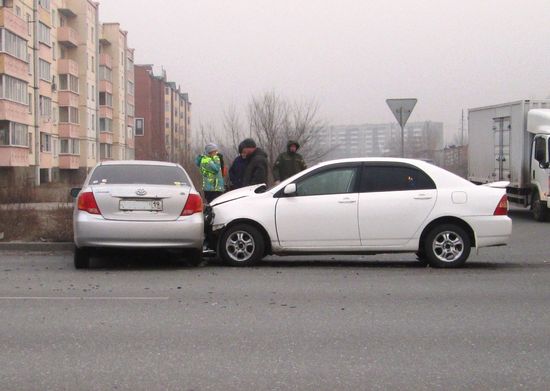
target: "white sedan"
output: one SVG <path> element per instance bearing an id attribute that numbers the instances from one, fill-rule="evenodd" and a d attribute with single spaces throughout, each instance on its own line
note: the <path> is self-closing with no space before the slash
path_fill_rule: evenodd
<path id="1" fill-rule="evenodd" d="M 314 254 L 369 254 L 399 252 L 415 252 L 419 259 L 435 267 L 458 267 L 464 264 L 473 248 L 505 245 L 511 236 L 512 222 L 507 215 L 508 205 L 503 183 L 481 186 L 477 186 L 441 168 L 421 160 L 388 158 L 361 158 L 328 161 L 310 168 L 267 190 L 265 185 L 247 187 L 227 193 L 215 199 L 211 204 L 213 213 L 211 245 L 226 263 L 237 266 L 254 265 L 267 255 Z"/>

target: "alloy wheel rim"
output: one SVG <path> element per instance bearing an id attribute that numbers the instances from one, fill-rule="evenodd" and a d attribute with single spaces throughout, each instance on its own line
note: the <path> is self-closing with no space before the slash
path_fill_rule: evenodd
<path id="1" fill-rule="evenodd" d="M 444 262 L 453 262 L 460 258 L 464 251 L 464 243 L 462 237 L 455 232 L 451 231 L 445 231 L 439 233 L 435 238 L 432 244 L 433 253 L 438 259 Z"/>
<path id="2" fill-rule="evenodd" d="M 228 255 L 231 259 L 237 262 L 244 262 L 249 260 L 252 256 L 255 250 L 255 244 L 254 239 L 251 234 L 245 231 L 236 231 L 231 233 L 227 239 L 225 244 L 225 248 Z"/>

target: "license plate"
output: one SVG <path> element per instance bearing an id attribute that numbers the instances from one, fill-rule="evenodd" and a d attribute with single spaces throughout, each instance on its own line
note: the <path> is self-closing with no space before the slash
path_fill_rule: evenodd
<path id="1" fill-rule="evenodd" d="M 135 211 L 161 211 L 163 206 L 162 200 L 120 200 L 119 208 L 120 210 Z"/>

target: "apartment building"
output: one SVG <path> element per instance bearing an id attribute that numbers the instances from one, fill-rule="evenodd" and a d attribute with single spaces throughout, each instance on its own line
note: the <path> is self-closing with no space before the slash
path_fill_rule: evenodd
<path id="1" fill-rule="evenodd" d="M 0 184 L 16 180 L 31 180 L 36 184 L 59 180 L 80 183 L 91 168 L 101 159 L 129 159 L 134 157 L 134 77 L 133 72 L 134 50 L 128 47 L 127 32 L 122 31 L 117 23 L 99 24 L 99 3 L 89 0 L 0 0 Z"/>
<path id="2" fill-rule="evenodd" d="M 159 160 L 170 161 L 185 164 L 189 159 L 191 140 L 191 105 L 188 94 L 182 92 L 180 87 L 174 82 L 168 82 L 165 70 L 157 70 L 153 65 L 135 65 L 135 74 L 136 88 L 135 93 L 136 111 L 135 132 L 136 158 L 144 160 Z"/>
<path id="3" fill-rule="evenodd" d="M 316 139 L 318 149 L 327 153 L 326 159 L 333 159 L 351 157 L 387 156 L 399 156 L 401 152 L 401 129 L 397 123 L 345 125 L 327 127 L 318 131 Z M 416 157 L 431 158 L 432 151 L 442 150 L 444 148 L 443 123 L 430 121 L 409 122 L 404 129 L 405 151 L 407 157 Z"/>

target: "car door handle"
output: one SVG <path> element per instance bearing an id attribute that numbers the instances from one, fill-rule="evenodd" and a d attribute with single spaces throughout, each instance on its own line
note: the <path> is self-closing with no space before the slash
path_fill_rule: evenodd
<path id="1" fill-rule="evenodd" d="M 356 202 L 356 200 L 346 199 L 342 199 L 344 200 L 339 200 L 338 203 L 345 204 L 357 203 Z"/>
<path id="2" fill-rule="evenodd" d="M 419 194 L 415 196 L 414 195 L 414 199 L 423 200 L 427 200 L 432 198 L 432 196 L 427 194 Z"/>

